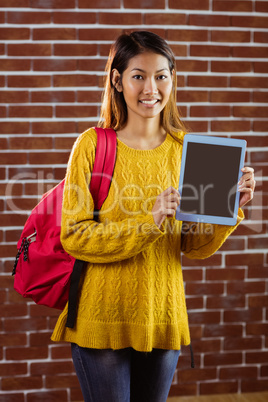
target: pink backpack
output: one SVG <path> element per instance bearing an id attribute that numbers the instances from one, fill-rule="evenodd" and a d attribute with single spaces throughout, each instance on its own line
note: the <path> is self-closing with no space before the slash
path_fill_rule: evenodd
<path id="1" fill-rule="evenodd" d="M 67 326 L 72 328 L 75 324 L 77 295 L 80 277 L 85 262 L 76 259 L 65 252 L 60 241 L 62 200 L 64 185 L 64 179 L 58 185 L 44 195 L 39 203 L 32 211 L 25 225 L 17 245 L 18 250 L 12 274 L 15 275 L 14 289 L 24 297 L 30 297 L 38 304 L 63 310 L 69 299 Z M 94 201 L 95 211 L 100 209 L 108 194 L 114 168 L 116 153 L 116 135 L 115 130 L 95 128 L 97 135 L 97 143 L 95 159 L 90 185 L 90 191 Z"/>

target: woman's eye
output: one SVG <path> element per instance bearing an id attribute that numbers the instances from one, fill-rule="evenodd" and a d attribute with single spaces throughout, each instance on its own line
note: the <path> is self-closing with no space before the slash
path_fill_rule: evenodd
<path id="1" fill-rule="evenodd" d="M 167 78 L 167 76 L 165 75 L 161 75 L 157 77 L 159 80 L 163 80 Z"/>
<path id="2" fill-rule="evenodd" d="M 132 78 L 139 80 L 141 80 L 143 77 L 140 75 L 136 75 Z"/>

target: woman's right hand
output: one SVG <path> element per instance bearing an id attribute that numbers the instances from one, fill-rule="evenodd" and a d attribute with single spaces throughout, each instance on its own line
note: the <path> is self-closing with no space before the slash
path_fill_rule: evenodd
<path id="1" fill-rule="evenodd" d="M 167 217 L 171 217 L 175 215 L 176 211 L 177 208 L 180 203 L 180 195 L 178 191 L 174 187 L 170 187 L 157 196 L 156 201 L 152 209 L 153 218 L 156 225 L 157 225 L 159 229 L 161 225 L 166 218 Z"/>

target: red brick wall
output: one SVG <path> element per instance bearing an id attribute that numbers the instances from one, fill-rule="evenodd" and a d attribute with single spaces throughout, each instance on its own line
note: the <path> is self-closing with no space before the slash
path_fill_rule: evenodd
<path id="1" fill-rule="evenodd" d="M 97 122 L 100 106 L 103 72 L 110 44 L 122 29 L 142 28 L 154 31 L 167 39 L 176 54 L 178 73 L 178 103 L 185 119 L 193 132 L 232 136 L 246 139 L 248 143 L 247 163 L 255 168 L 257 177 L 257 192 L 254 201 L 246 210 L 247 219 L 216 255 L 202 262 L 183 259 L 189 314 L 197 369 L 190 370 L 188 350 L 184 348 L 171 391 L 171 395 L 189 395 L 262 391 L 268 389 L 268 298 L 267 294 L 268 260 L 267 254 L 268 182 L 268 88 L 268 1 L 157 0 L 0 0 L 0 154 L 0 255 L 1 259 L 0 284 L 0 400 L 9 402 L 72 401 L 82 399 L 70 358 L 69 345 L 51 344 L 49 337 L 59 312 L 38 306 L 23 299 L 13 291 L 13 280 L 10 274 L 16 249 L 16 243 L 29 210 L 35 205 L 40 195 L 63 178 L 70 149 L 74 140 L 80 132 Z"/>

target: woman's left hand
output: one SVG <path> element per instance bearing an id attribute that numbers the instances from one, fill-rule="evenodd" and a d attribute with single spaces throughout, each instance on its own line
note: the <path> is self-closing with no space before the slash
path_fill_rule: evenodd
<path id="1" fill-rule="evenodd" d="M 252 200 L 256 184 L 256 182 L 254 178 L 254 169 L 250 167 L 245 167 L 241 169 L 243 173 L 243 175 L 239 181 L 239 185 L 238 190 L 240 193 L 240 198 L 239 207 L 242 207 L 250 201 Z"/>

